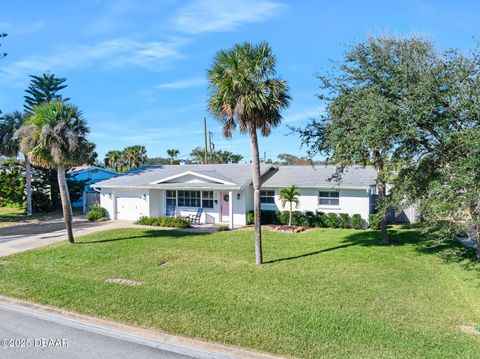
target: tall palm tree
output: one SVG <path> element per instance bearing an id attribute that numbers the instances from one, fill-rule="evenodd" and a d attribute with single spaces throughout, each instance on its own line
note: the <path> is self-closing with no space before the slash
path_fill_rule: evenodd
<path id="1" fill-rule="evenodd" d="M 14 112 L 3 116 L 0 120 L 0 155 L 11 157 L 17 157 L 20 151 L 18 143 L 14 138 L 15 132 L 24 124 L 25 115 L 18 111 Z M 24 163 L 26 176 L 26 183 L 25 188 L 26 192 L 27 212 L 28 217 L 32 215 L 32 195 L 31 182 L 32 178 L 31 165 L 26 155 Z"/>
<path id="2" fill-rule="evenodd" d="M 180 151 L 177 149 L 168 149 L 167 152 L 167 154 L 170 158 L 170 163 L 173 164 L 174 164 L 177 156 L 179 155 Z"/>
<path id="3" fill-rule="evenodd" d="M 113 169 L 118 172 L 121 168 L 122 162 L 121 163 L 122 157 L 122 151 L 114 150 L 113 150 L 106 153 L 105 164 L 106 167 L 114 168 Z"/>
<path id="4" fill-rule="evenodd" d="M 88 155 L 92 145 L 86 140 L 86 135 L 89 131 L 81 112 L 76 106 L 57 100 L 36 106 L 29 117 L 25 119 L 23 126 L 17 131 L 15 136 L 19 139 L 20 149 L 34 165 L 46 168 L 56 168 L 64 218 L 69 242 L 74 243 L 72 223 L 72 211 L 66 179 L 65 167 L 69 165 L 77 165 L 83 163 Z"/>
<path id="5" fill-rule="evenodd" d="M 283 208 L 284 207 L 285 208 L 286 203 L 289 203 L 289 221 L 288 225 L 291 226 L 292 224 L 292 220 L 293 204 L 295 204 L 295 207 L 298 207 L 300 201 L 299 197 L 300 193 L 298 189 L 299 188 L 294 185 L 290 186 L 290 187 L 280 190 L 280 200 Z"/>
<path id="6" fill-rule="evenodd" d="M 122 161 L 126 167 L 127 171 L 138 167 L 144 164 L 147 160 L 146 150 L 144 146 L 138 145 L 133 146 L 129 146 L 124 149 L 122 153 Z"/>
<path id="7" fill-rule="evenodd" d="M 254 194 L 255 243 L 256 263 L 263 264 L 262 249 L 260 211 L 260 194 L 261 178 L 257 131 L 258 128 L 263 136 L 268 136 L 272 128 L 280 124 L 282 118 L 281 111 L 288 107 L 290 96 L 287 82 L 276 77 L 276 59 L 268 43 L 263 42 L 257 45 L 247 43 L 239 44 L 228 50 L 220 50 L 215 56 L 211 67 L 208 72 L 210 95 L 208 106 L 210 113 L 223 123 L 223 135 L 229 139 L 236 128 L 243 134 L 249 134 L 252 159 L 252 175 Z"/>

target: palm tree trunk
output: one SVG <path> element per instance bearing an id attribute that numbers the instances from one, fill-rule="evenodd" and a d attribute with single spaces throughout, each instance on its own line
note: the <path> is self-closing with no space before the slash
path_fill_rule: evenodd
<path id="1" fill-rule="evenodd" d="M 67 231 L 68 240 L 70 243 L 74 243 L 73 228 L 72 222 L 73 218 L 72 210 L 68 188 L 66 180 L 65 170 L 65 166 L 59 166 L 57 170 L 58 178 L 58 182 L 60 194 L 62 205 L 64 219 Z"/>
<path id="2" fill-rule="evenodd" d="M 30 216 L 32 215 L 32 198 L 31 181 L 32 177 L 31 166 L 29 161 L 27 157 L 25 155 L 25 162 L 26 182 L 26 191 L 27 211 L 27 215 Z"/>
<path id="3" fill-rule="evenodd" d="M 292 202 L 290 202 L 289 209 L 289 226 L 293 225 L 292 224 Z"/>
<path id="4" fill-rule="evenodd" d="M 252 180 L 254 192 L 254 213 L 255 235 L 255 248 L 256 264 L 260 266 L 263 262 L 261 228 L 260 194 L 261 178 L 260 167 L 260 163 L 258 145 L 257 133 L 255 127 L 250 129 L 251 154 L 252 156 Z"/>
<path id="5" fill-rule="evenodd" d="M 59 201 L 59 191 L 60 191 L 57 180 L 58 176 L 57 171 L 54 169 L 50 169 L 49 171 L 48 169 L 48 173 L 50 184 L 50 190 L 52 205 L 53 210 L 55 210 L 55 211 L 59 209 L 61 204 L 61 198 Z"/>

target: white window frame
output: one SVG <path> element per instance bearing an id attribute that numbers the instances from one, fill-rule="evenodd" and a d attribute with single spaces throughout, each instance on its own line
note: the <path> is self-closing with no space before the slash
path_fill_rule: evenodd
<path id="1" fill-rule="evenodd" d="M 213 209 L 214 207 L 214 192 L 212 191 L 202 191 L 201 194 L 201 207 L 205 209 Z M 209 201 L 207 202 L 211 203 L 211 206 L 206 206 L 204 205 L 205 201 Z"/>
<path id="2" fill-rule="evenodd" d="M 318 196 L 318 206 L 321 207 L 339 207 L 340 203 L 340 192 L 338 191 L 319 191 Z M 329 202 L 327 203 L 321 203 L 322 200 L 326 200 Z M 331 203 L 332 201 L 336 201 L 338 203 Z M 337 194 L 335 195 L 337 196 L 332 196 L 333 193 Z M 328 192 L 328 195 L 324 195 L 327 194 Z"/>
<path id="3" fill-rule="evenodd" d="M 166 206 L 172 206 L 171 202 L 169 205 L 169 200 L 173 200 L 174 202 L 173 206 L 177 207 L 177 191 L 175 190 L 166 190 L 165 194 L 166 198 L 165 202 Z M 169 192 L 173 192 L 174 196 L 168 196 Z"/>
<path id="4" fill-rule="evenodd" d="M 201 192 L 203 191 L 193 190 L 178 190 L 177 193 L 177 201 L 178 207 L 192 208 L 196 208 L 201 207 L 202 202 L 201 201 Z M 194 204 L 193 206 L 191 201 L 195 201 L 198 200 L 198 205 Z M 184 196 L 183 198 L 179 197 L 181 192 L 183 192 Z M 184 202 L 183 205 L 180 205 L 180 201 L 182 198 Z M 198 193 L 198 198 L 196 195 L 192 197 L 192 193 Z M 187 200 L 189 203 L 188 205 L 184 205 Z M 185 196 L 186 193 L 189 193 L 189 196 Z"/>
<path id="5" fill-rule="evenodd" d="M 275 190 L 261 190 L 260 193 L 260 203 L 266 205 L 274 205 L 275 203 Z M 264 203 L 263 199 L 271 199 L 271 201 L 265 202 Z"/>

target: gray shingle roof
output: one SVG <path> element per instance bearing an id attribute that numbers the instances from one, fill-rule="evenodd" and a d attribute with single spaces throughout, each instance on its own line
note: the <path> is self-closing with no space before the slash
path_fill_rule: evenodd
<path id="1" fill-rule="evenodd" d="M 207 165 L 200 164 L 196 165 L 166 165 L 151 167 L 147 166 L 128 173 L 122 176 L 95 183 L 95 187 L 100 188 L 112 188 L 116 187 L 121 188 L 129 187 L 152 188 L 179 188 L 180 184 L 168 183 L 153 184 L 151 183 L 187 172 L 194 172 L 206 176 L 229 182 L 234 184 L 208 183 L 185 183 L 180 186 L 184 188 L 239 189 L 251 182 L 251 175 L 252 169 L 250 164 L 209 164 Z M 262 174 L 268 171 L 273 166 L 261 166 Z"/>
<path id="2" fill-rule="evenodd" d="M 219 179 L 234 184 L 208 183 L 182 183 L 181 188 L 202 189 L 239 189 L 251 183 L 251 164 L 211 164 L 207 165 L 199 164 L 197 165 L 165 165 L 140 168 L 127 174 L 96 183 L 95 188 L 156 188 L 171 189 L 180 188 L 179 183 L 167 183 L 151 184 L 156 181 L 188 172 L 194 172 L 202 175 Z M 375 185 L 376 173 L 373 167 L 367 167 L 353 166 L 345 169 L 340 182 L 331 179 L 335 172 L 336 166 L 275 166 L 261 165 L 261 172 L 265 177 L 262 187 L 270 188 L 279 187 L 287 187 L 294 184 L 299 187 L 326 188 L 368 188 Z"/>
<path id="3" fill-rule="evenodd" d="M 368 188 L 376 183 L 376 170 L 372 167 L 351 166 L 345 169 L 340 182 L 332 178 L 336 171 L 336 166 L 315 165 L 317 166 L 278 166 L 278 171 L 262 183 L 262 187 L 286 187 L 293 185 L 306 188 L 310 187 L 317 188 Z"/>

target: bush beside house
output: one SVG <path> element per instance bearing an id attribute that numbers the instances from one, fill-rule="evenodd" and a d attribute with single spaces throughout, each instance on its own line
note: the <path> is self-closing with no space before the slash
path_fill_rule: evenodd
<path id="1" fill-rule="evenodd" d="M 190 228 L 191 224 L 187 220 L 183 218 L 167 217 L 154 217 L 142 216 L 137 222 L 137 224 L 153 226 L 165 227 L 184 228 Z"/>
<path id="2" fill-rule="evenodd" d="M 97 205 L 90 207 L 90 209 L 86 215 L 88 220 L 91 221 L 95 221 L 97 222 L 105 220 L 107 217 L 107 213 L 106 209 Z"/>
<path id="3" fill-rule="evenodd" d="M 295 226 L 311 227 L 328 228 L 347 228 L 362 229 L 366 228 L 366 224 L 360 214 L 355 214 L 350 217 L 347 213 L 342 213 L 338 214 L 334 213 L 327 213 L 319 212 L 315 213 L 310 211 L 303 212 L 299 211 L 292 211 L 292 225 Z M 261 220 L 262 224 L 287 225 L 289 217 L 289 211 L 269 210 L 261 210 Z M 247 224 L 253 224 L 254 222 L 253 210 L 247 213 Z M 378 216 L 372 223 L 378 227 Z M 370 214 L 369 220 L 374 217 Z M 374 229 L 377 227 L 371 227 Z"/>

